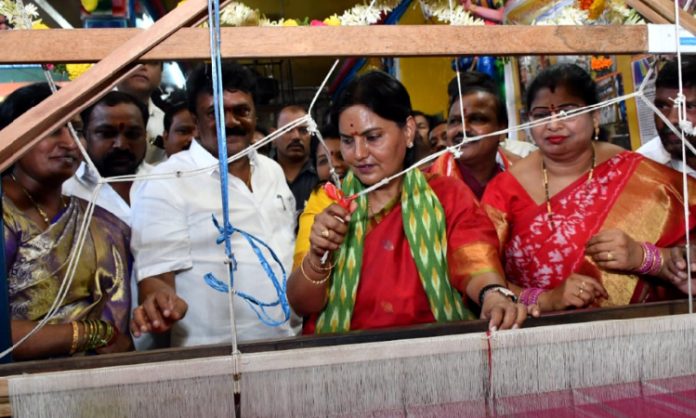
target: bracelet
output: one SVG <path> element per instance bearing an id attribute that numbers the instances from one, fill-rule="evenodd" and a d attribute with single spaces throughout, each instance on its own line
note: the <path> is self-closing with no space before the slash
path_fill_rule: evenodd
<path id="1" fill-rule="evenodd" d="M 308 254 L 306 254 L 305 257 L 309 263 L 311 268 L 315 271 L 318 272 L 322 273 L 331 271 L 334 267 L 336 263 L 329 263 L 329 266 L 327 267 L 318 266 L 312 262 L 311 258 L 308 257 Z"/>
<path id="2" fill-rule="evenodd" d="M 662 269 L 664 261 L 659 248 L 653 244 L 644 241 L 641 245 L 644 253 L 643 261 L 640 267 L 635 272 L 639 274 L 650 275 L 657 275 Z"/>
<path id="3" fill-rule="evenodd" d="M 514 293 L 505 287 L 499 284 L 491 284 L 482 288 L 479 294 L 478 300 L 479 302 L 479 306 L 483 306 L 483 302 L 487 293 L 491 291 L 495 291 L 498 292 L 504 296 L 510 298 L 514 304 L 517 302 L 517 298 Z"/>
<path id="4" fill-rule="evenodd" d="M 319 280 L 314 280 L 309 278 L 306 273 L 304 269 L 304 262 L 300 263 L 300 268 L 301 272 L 305 279 L 315 285 L 320 285 L 328 281 L 332 274 L 329 270 L 329 272 L 325 277 Z"/>
<path id="5" fill-rule="evenodd" d="M 107 346 L 111 344 L 115 339 L 115 331 L 114 327 L 111 323 L 101 320 L 92 320 L 89 319 L 81 321 L 85 329 L 85 340 L 80 348 L 80 351 L 88 351 Z"/>
<path id="6" fill-rule="evenodd" d="M 538 303 L 538 297 L 547 289 L 537 288 L 524 288 L 520 294 L 519 301 L 526 306 L 534 305 Z"/>
<path id="7" fill-rule="evenodd" d="M 73 332 L 71 346 L 69 354 L 72 355 L 76 353 L 77 351 L 79 340 L 79 325 L 77 321 L 72 321 L 71 323 Z"/>

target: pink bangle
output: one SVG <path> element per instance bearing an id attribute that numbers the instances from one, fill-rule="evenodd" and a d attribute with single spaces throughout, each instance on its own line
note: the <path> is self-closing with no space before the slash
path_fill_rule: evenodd
<path id="1" fill-rule="evenodd" d="M 641 246 L 644 252 L 643 261 L 639 269 L 636 270 L 636 273 L 640 274 L 649 275 L 657 275 L 661 271 L 663 264 L 663 259 L 660 251 L 658 247 L 653 244 L 647 242 L 643 242 Z"/>
<path id="2" fill-rule="evenodd" d="M 545 291 L 545 289 L 537 288 L 524 288 L 520 294 L 519 301 L 526 306 L 529 306 L 537 304 L 539 296 Z"/>

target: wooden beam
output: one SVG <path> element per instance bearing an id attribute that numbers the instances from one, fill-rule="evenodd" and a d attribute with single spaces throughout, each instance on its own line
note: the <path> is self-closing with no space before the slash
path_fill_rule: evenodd
<path id="1" fill-rule="evenodd" d="M 207 13 L 207 0 L 188 0 L 156 23 L 149 29 L 127 39 L 113 49 L 97 64 L 76 80 L 68 84 L 60 90 L 21 116 L 0 132 L 0 171 L 4 171 L 29 149 L 49 132 L 66 123 L 72 115 L 88 106 L 95 101 L 120 78 L 123 73 L 131 68 L 130 65 L 183 26 L 194 24 Z M 16 43 L 10 48 L 21 51 L 32 40 L 28 38 L 21 40 L 14 38 Z M 45 32 L 50 39 L 53 29 L 44 31 L 16 31 L 24 35 L 29 35 L 33 32 Z M 64 50 L 70 49 L 76 38 L 69 40 L 65 39 Z M 56 45 L 49 43 L 40 47 L 49 49 Z"/>
<path id="2" fill-rule="evenodd" d="M 386 25 L 382 26 L 310 27 L 252 27 L 222 28 L 222 50 L 224 58 L 237 58 L 395 56 L 514 55 L 542 54 L 549 55 L 580 55 L 601 52 L 605 54 L 638 54 L 648 52 L 647 31 L 646 25 L 610 26 L 513 26 Z M 3 31 L 0 35 L 0 64 L 19 63 L 47 63 L 96 62 L 104 58 L 117 48 L 140 34 L 139 29 L 85 29 L 65 30 L 55 29 L 48 31 Z M 208 30 L 201 28 L 182 28 L 142 57 L 143 61 L 194 60 L 209 60 Z"/>
<path id="3" fill-rule="evenodd" d="M 642 2 L 650 7 L 671 23 L 675 23 L 674 1 L 670 0 L 644 0 Z M 679 11 L 680 25 L 691 32 L 692 34 L 696 34 L 696 18 L 690 15 L 680 8 Z"/>
<path id="4" fill-rule="evenodd" d="M 626 0 L 626 4 L 637 11 L 641 15 L 645 18 L 648 22 L 658 24 L 666 24 L 671 23 L 669 20 L 656 11 L 649 5 L 643 2 L 643 0 Z"/>

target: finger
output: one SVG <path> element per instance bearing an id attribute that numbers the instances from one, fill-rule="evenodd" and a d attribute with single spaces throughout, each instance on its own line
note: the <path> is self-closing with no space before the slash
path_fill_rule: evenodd
<path id="1" fill-rule="evenodd" d="M 585 306 L 585 301 L 580 297 L 576 294 L 572 294 L 568 296 L 567 300 L 569 305 L 574 307 L 577 308 L 581 308 Z"/>
<path id="2" fill-rule="evenodd" d="M 517 311 L 515 321 L 512 327 L 512 329 L 516 329 L 521 327 L 523 323 L 526 319 L 528 315 L 527 307 L 524 305 L 519 303 L 515 305 L 517 309 Z"/>
<path id="3" fill-rule="evenodd" d="M 334 203 L 325 209 L 323 213 L 325 213 L 332 216 L 336 216 L 345 220 L 349 222 L 351 215 L 349 212 L 339 205 Z"/>
<path id="4" fill-rule="evenodd" d="M 316 231 L 321 234 L 322 231 L 328 229 L 333 231 L 339 234 L 344 235 L 348 232 L 348 225 L 339 217 L 335 215 L 327 214 L 321 214 L 315 219 L 314 226 L 316 226 Z"/>
<path id="5" fill-rule="evenodd" d="M 504 316 L 504 311 L 500 306 L 495 306 L 490 309 L 489 314 L 490 318 L 489 325 L 489 329 L 494 332 L 497 331 Z"/>
<path id="6" fill-rule="evenodd" d="M 528 314 L 535 318 L 537 318 L 541 315 L 541 311 L 539 306 L 538 304 L 534 304 L 527 307 L 527 310 Z"/>
<path id="7" fill-rule="evenodd" d="M 141 332 L 138 325 L 135 320 L 136 319 L 131 319 L 130 324 L 130 330 L 132 335 L 137 338 L 141 336 Z"/>
<path id="8" fill-rule="evenodd" d="M 585 250 L 585 254 L 589 255 L 605 253 L 611 251 L 617 250 L 617 244 L 612 241 L 609 242 L 602 242 L 591 245 L 587 245 Z"/>
<path id="9" fill-rule="evenodd" d="M 146 312 L 142 305 L 135 308 L 133 312 L 133 316 L 132 320 L 133 324 L 138 331 L 138 334 L 148 332 L 151 330 L 149 320 L 147 316 Z"/>
<path id="10" fill-rule="evenodd" d="M 586 246 L 589 246 L 600 243 L 613 241 L 615 237 L 615 230 L 608 230 L 601 231 L 596 234 L 587 241 Z"/>
<path id="11" fill-rule="evenodd" d="M 608 298 L 608 294 L 606 290 L 602 284 L 594 278 L 587 276 L 582 276 L 583 278 L 582 282 L 585 284 L 585 290 L 590 291 L 598 292 L 603 298 Z"/>
<path id="12" fill-rule="evenodd" d="M 311 236 L 310 239 L 310 243 L 313 251 L 320 257 L 327 251 L 334 251 L 338 249 L 341 245 L 328 240 L 325 238 L 318 236 Z"/>
<path id="13" fill-rule="evenodd" d="M 174 308 L 174 301 L 175 295 L 169 292 L 159 292 L 155 294 L 155 302 L 158 308 L 158 312 L 160 312 L 163 318 L 169 318 Z"/>
<path id="14" fill-rule="evenodd" d="M 177 296 L 174 306 L 171 317 L 172 320 L 179 320 L 183 318 L 186 314 L 188 307 L 187 303 L 182 299 L 178 297 Z"/>
<path id="15" fill-rule="evenodd" d="M 149 320 L 148 326 L 156 328 L 163 323 L 163 319 L 160 313 L 158 304 L 157 303 L 155 297 L 149 297 L 142 306 L 145 314 Z"/>
<path id="16" fill-rule="evenodd" d="M 501 325 L 500 325 L 499 329 L 510 329 L 515 322 L 516 322 L 517 310 L 516 304 L 510 303 L 504 305 L 504 314 Z"/>
<path id="17" fill-rule="evenodd" d="M 670 249 L 671 258 L 673 263 L 680 269 L 686 269 L 686 266 L 685 251 L 678 247 L 674 247 Z"/>

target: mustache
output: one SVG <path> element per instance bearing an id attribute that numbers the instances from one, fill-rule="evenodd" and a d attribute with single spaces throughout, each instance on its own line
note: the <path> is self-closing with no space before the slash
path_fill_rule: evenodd
<path id="1" fill-rule="evenodd" d="M 122 150 L 118 149 L 120 150 L 115 150 L 111 152 L 104 157 L 104 161 L 107 162 L 113 160 L 121 159 L 126 158 L 131 160 L 134 161 L 136 160 L 136 156 L 131 152 L 126 150 Z"/>
<path id="2" fill-rule="evenodd" d="M 454 145 L 461 143 L 464 139 L 464 133 L 460 130 L 454 137 L 452 141 Z M 469 138 L 476 136 L 476 133 L 475 133 L 468 130 L 466 132 L 466 136 Z"/>
<path id="3" fill-rule="evenodd" d="M 226 134 L 228 137 L 231 136 L 245 136 L 248 134 L 247 130 L 243 128 L 240 126 L 237 126 L 233 127 L 226 127 Z"/>
<path id="4" fill-rule="evenodd" d="M 294 139 L 285 147 L 288 148 L 295 146 L 299 146 L 303 148 L 303 149 L 305 148 L 303 143 L 301 139 L 297 138 L 299 139 Z"/>
<path id="5" fill-rule="evenodd" d="M 686 132 L 678 128 L 677 127 L 677 132 L 679 132 L 679 134 L 677 134 L 668 127 L 663 127 L 662 129 L 658 130 L 658 135 L 662 137 L 669 135 L 674 135 L 679 136 L 683 133 L 685 137 L 686 138 L 691 139 L 695 139 L 696 135 L 693 135 Z"/>

